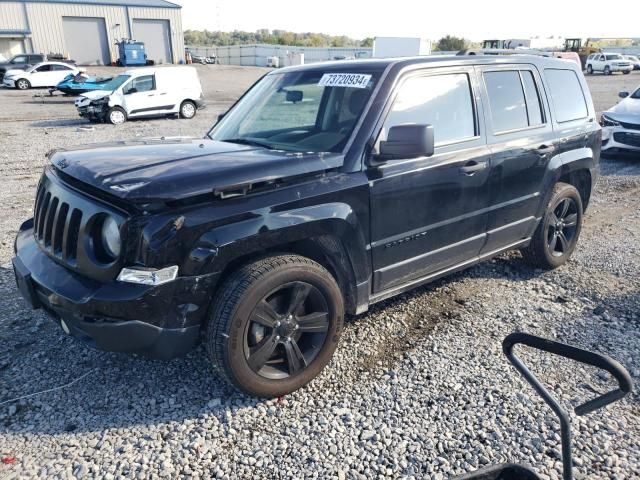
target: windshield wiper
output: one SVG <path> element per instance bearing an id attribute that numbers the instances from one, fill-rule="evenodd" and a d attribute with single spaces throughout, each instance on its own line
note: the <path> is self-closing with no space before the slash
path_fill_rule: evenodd
<path id="1" fill-rule="evenodd" d="M 232 138 L 230 139 L 225 139 L 220 141 L 231 143 L 234 143 L 246 145 L 262 147 L 271 150 L 276 149 L 272 145 L 265 142 L 262 142 L 246 138 Z"/>

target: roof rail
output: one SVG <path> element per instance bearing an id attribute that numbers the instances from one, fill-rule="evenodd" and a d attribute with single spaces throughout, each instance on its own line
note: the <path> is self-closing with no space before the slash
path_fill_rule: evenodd
<path id="1" fill-rule="evenodd" d="M 554 56 L 552 51 L 547 51 L 523 48 L 517 49 L 487 49 L 477 48 L 479 49 L 470 48 L 461 50 L 455 54 L 460 56 L 469 55 L 533 55 L 547 57 L 552 57 Z"/>

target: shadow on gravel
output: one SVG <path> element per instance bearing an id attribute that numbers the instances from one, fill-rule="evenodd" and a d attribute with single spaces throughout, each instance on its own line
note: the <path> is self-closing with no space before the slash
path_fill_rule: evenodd
<path id="1" fill-rule="evenodd" d="M 65 335 L 56 323 L 40 311 L 28 310 L 16 289 L 12 269 L 0 267 L 0 392 L 0 434 L 29 432 L 34 433 L 92 432 L 115 428 L 183 421 L 187 419 L 196 419 L 204 415 L 215 415 L 224 424 L 227 410 L 256 405 L 261 401 L 243 395 L 227 386 L 212 370 L 202 346 L 183 358 L 167 362 L 148 360 L 132 356 L 96 351 Z M 55 390 L 6 404 L 1 404 L 8 400 L 54 388 Z M 89 372 L 87 376 L 65 388 L 57 389 L 79 378 Z"/>
<path id="2" fill-rule="evenodd" d="M 28 100 L 23 102 L 23 104 L 50 105 L 48 104 L 54 105 L 52 104 L 59 105 L 74 105 L 74 101 L 75 97 L 70 96 L 68 97 L 59 98 L 51 97 L 46 97 L 36 98 L 32 100 Z"/>
<path id="3" fill-rule="evenodd" d="M 56 127 L 79 126 L 87 126 L 92 125 L 87 120 L 80 118 L 76 119 L 65 119 L 45 120 L 37 121 L 30 124 L 30 126 L 35 127 L 45 127 L 49 128 Z"/>

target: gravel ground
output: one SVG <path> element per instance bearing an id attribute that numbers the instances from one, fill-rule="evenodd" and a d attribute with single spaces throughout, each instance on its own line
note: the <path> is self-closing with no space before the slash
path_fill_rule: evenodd
<path id="1" fill-rule="evenodd" d="M 45 163 L 44 152 L 54 147 L 141 136 L 200 135 L 238 94 L 265 71 L 257 68 L 198 66 L 209 106 L 192 121 L 175 119 L 131 122 L 120 128 L 101 124 L 84 131 L 88 124 L 77 118 L 69 97 L 31 98 L 32 92 L 0 91 L 0 171 L 4 187 L 0 192 L 0 466 L 0 478 L 380 478 L 385 477 L 444 478 L 502 461 L 528 462 L 546 478 L 560 478 L 558 420 L 501 355 L 501 341 L 510 331 L 521 330 L 602 352 L 622 361 L 638 383 L 640 379 L 640 175 L 640 159 L 606 159 L 576 254 L 566 266 L 553 272 L 532 271 L 515 252 L 374 307 L 367 314 L 349 320 L 332 364 L 308 387 L 276 401 L 255 400 L 231 390 L 212 374 L 202 348 L 177 361 L 159 362 L 91 350 L 67 337 L 40 312 L 27 311 L 16 290 L 10 265 L 13 238 L 20 222 L 30 216 L 36 182 Z M 573 418 L 576 478 L 640 478 L 640 398 L 634 394 L 594 415 Z M 521 355 L 562 400 L 575 405 L 614 385 L 608 376 L 566 361 L 525 351 Z M 640 74 L 588 78 L 598 111 L 615 102 L 617 91 L 637 85 Z M 13 402 L 7 400 L 49 389 L 53 390 Z"/>

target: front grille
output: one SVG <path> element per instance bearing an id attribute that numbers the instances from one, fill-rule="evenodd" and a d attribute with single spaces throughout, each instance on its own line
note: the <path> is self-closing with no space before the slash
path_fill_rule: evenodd
<path id="1" fill-rule="evenodd" d="M 75 264 L 77 255 L 79 232 L 83 214 L 78 208 L 74 208 L 51 192 L 42 181 L 37 193 L 34 214 L 34 237 L 41 247 L 49 254 L 59 258 L 70 264 Z"/>
<path id="2" fill-rule="evenodd" d="M 116 277 L 124 261 L 121 256 L 113 261 L 104 261 L 93 250 L 93 238 L 96 234 L 96 227 L 105 216 L 110 216 L 120 225 L 122 238 L 127 236 L 126 216 L 125 212 L 83 192 L 64 182 L 53 167 L 48 167 L 45 171 L 38 187 L 34 209 L 33 232 L 34 240 L 45 254 L 64 266 L 89 278 L 104 282 L 111 281 Z"/>
<path id="3" fill-rule="evenodd" d="M 619 122 L 622 127 L 626 129 L 636 130 L 640 130 L 640 124 L 635 124 L 623 122 Z"/>
<path id="4" fill-rule="evenodd" d="M 614 135 L 614 139 L 616 142 L 636 147 L 640 147 L 640 134 L 629 133 L 625 132 L 615 132 Z"/>

